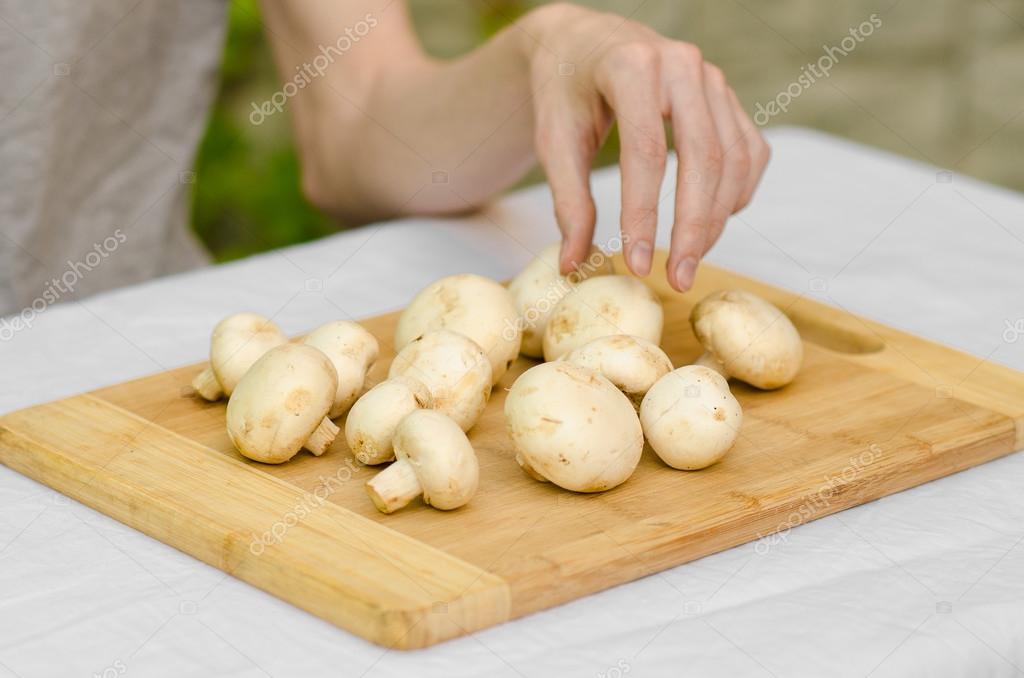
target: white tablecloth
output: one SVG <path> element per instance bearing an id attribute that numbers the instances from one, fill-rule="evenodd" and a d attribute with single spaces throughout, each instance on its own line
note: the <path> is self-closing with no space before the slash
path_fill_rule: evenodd
<path id="1" fill-rule="evenodd" d="M 1016 455 L 798 528 L 768 550 L 750 544 L 427 650 L 405 653 L 376 647 L 0 466 L 0 677 L 130 676 L 491 676 L 1011 676 L 1024 671 L 1024 455 Z M 1024 260 L 1024 196 L 809 131 L 781 128 L 770 131 L 775 157 L 755 203 L 731 223 L 710 261 L 966 350 L 979 357 L 1024 369 L 1024 300 L 1020 262 Z M 29 329 L 0 345 L 3 369 L 0 412 L 102 386 L 204 358 L 210 327 L 223 315 L 246 308 L 273 316 L 291 334 L 337 317 L 361 317 L 401 307 L 423 285 L 442 275 L 469 270 L 499 278 L 511 275 L 555 235 L 547 188 L 538 187 L 511 195 L 470 220 L 412 219 L 372 226 L 247 260 L 152 282 L 45 311 Z M 618 173 L 610 168 L 593 178 L 600 214 L 597 242 L 608 242 L 618 228 Z M 672 186 L 666 182 L 659 243 L 667 242 Z"/>

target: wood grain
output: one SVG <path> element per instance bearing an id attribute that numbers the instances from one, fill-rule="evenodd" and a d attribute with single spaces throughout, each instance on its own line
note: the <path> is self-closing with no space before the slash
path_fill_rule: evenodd
<path id="1" fill-rule="evenodd" d="M 451 512 L 438 512 L 417 502 L 390 517 L 377 513 L 362 487 L 375 471 L 357 464 L 340 440 L 322 458 L 304 454 L 282 466 L 267 466 L 245 460 L 232 449 L 223 427 L 224 405 L 204 403 L 183 394 L 199 365 L 183 368 L 0 417 L 0 461 L 151 535 L 370 640 L 393 647 L 419 647 L 520 616 L 755 539 L 772 549 L 771 533 L 991 460 L 1021 447 L 1024 416 L 1024 375 L 719 269 L 703 265 L 693 292 L 684 296 L 668 290 L 657 275 L 649 281 L 666 303 L 664 347 L 676 365 L 692 361 L 700 352 L 686 319 L 693 301 L 718 288 L 742 287 L 771 299 L 793 317 L 805 339 L 806 363 L 796 382 L 781 391 L 765 392 L 733 384 L 746 416 L 740 441 L 722 462 L 702 472 L 672 471 L 647 450 L 635 474 L 625 485 L 600 495 L 579 495 L 528 479 L 515 464 L 501 413 L 506 389 L 532 362 L 520 359 L 497 388 L 484 416 L 470 434 L 481 464 L 481 491 L 467 507 Z M 396 314 L 364 321 L 382 341 L 382 356 L 371 377 L 381 379 L 394 352 L 389 348 Z"/>
<path id="2" fill-rule="evenodd" d="M 306 493 L 226 456 L 214 454 L 201 445 L 89 394 L 8 414 L 0 431 L 0 459 L 3 463 L 156 538 L 366 638 L 393 647 L 421 647 L 508 619 L 509 592 L 500 578 L 330 502 L 319 502 L 334 485 L 329 480 Z M 261 541 L 257 537 L 269 530 L 274 538 Z"/>

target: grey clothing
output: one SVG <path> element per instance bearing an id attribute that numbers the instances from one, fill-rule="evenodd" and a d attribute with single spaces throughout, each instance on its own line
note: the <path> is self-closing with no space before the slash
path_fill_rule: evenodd
<path id="1" fill-rule="evenodd" d="M 0 58 L 5 80 L 0 95 L 0 315 L 15 313 L 199 265 L 208 258 L 187 227 L 194 156 L 216 89 L 226 21 L 226 3 L 222 0 L 0 0 Z"/>

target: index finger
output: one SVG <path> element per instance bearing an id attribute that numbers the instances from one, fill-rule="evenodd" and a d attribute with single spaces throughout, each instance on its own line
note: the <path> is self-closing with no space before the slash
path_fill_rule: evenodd
<path id="1" fill-rule="evenodd" d="M 668 265 L 668 280 L 676 290 L 685 291 L 692 285 L 698 263 L 702 255 L 710 224 L 713 202 L 721 176 L 723 160 L 718 135 L 705 94 L 703 79 L 703 61 L 698 49 L 691 45 L 677 44 L 673 48 L 678 57 L 665 64 L 667 95 L 670 105 L 673 130 L 673 142 L 678 156 L 675 214 Z"/>

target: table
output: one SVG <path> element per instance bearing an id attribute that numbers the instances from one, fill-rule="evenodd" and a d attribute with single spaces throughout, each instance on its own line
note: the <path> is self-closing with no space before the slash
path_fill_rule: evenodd
<path id="1" fill-rule="evenodd" d="M 376 647 L 0 466 L 0 677 L 69 676 L 407 676 L 681 676 L 1008 676 L 1024 671 L 1024 457 L 1019 454 L 799 527 L 770 547 L 748 544 L 566 605 L 425 650 L 406 653 Z M 1024 296 L 1019 263 L 1024 259 L 1024 196 L 802 128 L 771 128 L 774 158 L 754 205 L 733 219 L 709 261 L 1018 369 L 1024 369 Z M 36 326 L 1 345 L 0 413 L 203 359 L 211 326 L 223 316 L 244 308 L 272 316 L 291 334 L 340 317 L 357 318 L 399 308 L 420 288 L 442 275 L 467 271 L 508 278 L 555 236 L 550 195 L 542 185 L 512 194 L 469 219 L 409 219 L 369 226 L 310 243 L 53 307 L 38 317 Z M 612 167 L 596 173 L 593 183 L 599 214 L 596 242 L 611 242 L 618 228 L 618 172 Z M 665 180 L 658 243 L 667 244 L 673 185 Z"/>

